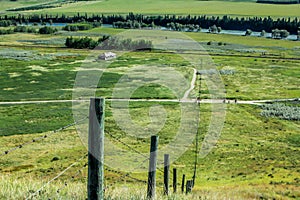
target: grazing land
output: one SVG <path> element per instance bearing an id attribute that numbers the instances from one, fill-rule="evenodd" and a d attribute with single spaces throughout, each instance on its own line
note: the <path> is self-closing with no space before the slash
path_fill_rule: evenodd
<path id="1" fill-rule="evenodd" d="M 157 199 L 300 199 L 300 189 L 300 123 L 299 118 L 300 98 L 300 42 L 259 37 L 193 32 L 181 32 L 202 46 L 206 50 L 182 50 L 180 54 L 193 55 L 200 55 L 208 53 L 215 64 L 225 86 L 226 98 L 226 117 L 221 134 L 213 150 L 205 157 L 198 160 L 195 186 L 191 194 L 171 193 L 169 197 L 163 196 L 163 177 L 162 168 L 157 173 Z M 34 33 L 14 33 L 0 36 L 0 199 L 24 199 L 34 194 L 31 199 L 86 199 L 87 187 L 86 144 L 75 127 L 71 101 L 76 75 L 84 65 L 97 65 L 97 56 L 107 51 L 104 50 L 78 49 L 66 48 L 65 43 L 67 37 L 82 38 L 87 37 L 97 40 L 105 35 L 116 36 L 125 29 L 98 27 L 83 31 L 65 31 L 58 27 L 58 32 L 46 35 Z M 258 4 L 254 1 L 170 1 L 132 1 L 109 0 L 105 1 L 81 1 L 63 4 L 57 8 L 29 11 L 20 11 L 20 13 L 58 13 L 73 14 L 79 12 L 91 14 L 96 13 L 124 14 L 129 12 L 153 14 L 196 14 L 246 16 L 299 17 L 299 5 L 280 5 Z M 105 125 L 105 137 L 120 148 L 145 153 L 149 152 L 149 138 L 134 138 L 120 128 L 113 115 L 113 109 L 111 101 L 115 85 L 128 71 L 138 66 L 164 68 L 169 65 L 184 76 L 190 83 L 193 79 L 194 67 L 174 51 L 165 51 L 155 49 L 143 51 L 114 51 L 117 56 L 104 71 L 96 89 L 96 96 L 107 97 Z M 181 102 L 170 89 L 164 86 L 152 84 L 141 87 L 134 91 L 132 98 L 138 100 L 129 102 L 129 107 L 132 121 L 141 126 L 148 126 L 158 114 L 149 115 L 153 106 L 163 106 L 167 115 L 164 126 L 159 132 L 159 147 L 163 147 L 172 141 L 180 125 Z M 130 173 L 107 166 L 105 166 L 105 199 L 147 199 L 146 191 L 147 171 Z M 200 104 L 199 142 L 201 146 L 210 125 L 213 104 L 207 103 L 211 97 L 206 81 L 207 75 L 201 78 L 201 87 L 198 79 L 188 98 L 194 101 L 201 90 L 201 100 L 207 100 Z M 178 178 L 177 191 L 180 191 L 181 178 L 184 173 L 189 178 L 193 177 L 196 141 L 192 142 L 186 152 L 170 166 L 178 169 Z M 131 37 L 138 40 L 141 33 L 155 46 L 163 42 L 176 39 L 172 31 L 144 29 L 131 32 Z M 17 14 L 5 10 L 20 7 L 30 6 L 47 2 L 19 0 L 15 2 L 5 1 L 0 8 L 2 14 Z M 86 113 L 81 113 L 82 121 L 77 123 L 87 123 Z M 139 74 L 132 74 L 132 82 L 140 80 Z M 250 103 L 257 100 L 270 100 L 269 103 Z M 146 72 L 142 79 L 152 79 Z M 186 84 L 185 92 L 189 90 L 191 84 Z M 149 162 L 144 162 L 142 167 L 147 168 Z M 290 99 L 285 101 L 275 102 L 281 99 Z M 63 172 L 57 179 L 52 179 Z M 168 37 L 161 37 L 167 33 Z M 71 164 L 71 168 L 65 171 Z"/>
<path id="2" fill-rule="evenodd" d="M 29 13 L 35 12 L 38 13 L 45 13 L 54 14 L 58 13 L 69 14 L 76 14 L 77 12 L 88 13 L 104 13 L 109 14 L 113 13 L 122 14 L 126 14 L 130 12 L 146 14 L 187 14 L 219 15 L 248 16 L 271 16 L 275 18 L 288 16 L 293 17 L 299 17 L 299 13 L 300 5 L 298 4 L 287 5 L 267 4 L 259 4 L 254 1 L 213 1 L 183 0 L 168 0 L 136 1 L 109 0 L 99 1 L 78 1 L 77 3 L 63 4 L 62 7 L 52 8 L 40 10 L 23 11 Z M 1 5 L 0 10 L 4 11 L 6 9 L 11 8 L 22 7 L 22 2 L 24 5 L 26 1 L 19 0 L 17 3 L 11 2 L 8 4 Z"/>

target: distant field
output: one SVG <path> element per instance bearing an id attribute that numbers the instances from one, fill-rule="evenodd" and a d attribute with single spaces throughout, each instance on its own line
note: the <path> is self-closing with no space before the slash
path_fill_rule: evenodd
<path id="1" fill-rule="evenodd" d="M 127 1 L 119 0 L 106 0 L 101 1 L 97 1 L 81 2 L 63 5 L 62 7 L 33 11 L 27 11 L 27 13 L 53 13 L 76 14 L 77 12 L 88 13 L 118 13 L 122 14 L 130 12 L 148 14 L 185 14 L 200 15 L 204 14 L 209 15 L 220 15 L 243 16 L 262 16 L 283 17 L 299 17 L 300 4 L 292 5 L 257 4 L 255 1 L 208 1 L 186 0 L 153 0 L 141 1 L 125 0 Z M 0 10 L 4 10 L 8 8 L 16 7 L 20 7 L 20 3 L 12 4 L 14 3 L 4 3 L 0 8 Z"/>
<path id="2" fill-rule="evenodd" d="M 47 0 L 21 0 L 15 1 L 5 0 L 1 0 L 0 3 L 0 13 L 6 10 L 7 9 L 18 7 L 23 7 L 33 5 L 39 4 L 47 2 L 50 2 Z"/>

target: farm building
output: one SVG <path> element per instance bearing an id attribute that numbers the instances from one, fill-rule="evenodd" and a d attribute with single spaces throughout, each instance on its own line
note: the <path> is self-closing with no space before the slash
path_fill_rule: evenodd
<path id="1" fill-rule="evenodd" d="M 263 3 L 278 4 L 296 4 L 300 3 L 300 0 L 257 0 L 257 3 Z"/>
<path id="2" fill-rule="evenodd" d="M 106 52 L 104 53 L 98 56 L 100 57 L 97 57 L 101 60 L 108 60 L 115 59 L 116 58 L 116 54 L 111 52 Z"/>

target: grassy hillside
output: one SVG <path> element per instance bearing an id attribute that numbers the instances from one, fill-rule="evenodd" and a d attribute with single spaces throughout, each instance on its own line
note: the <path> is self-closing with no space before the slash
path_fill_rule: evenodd
<path id="1" fill-rule="evenodd" d="M 196 183 L 193 193 L 189 195 L 173 195 L 168 199 L 242 199 L 300 199 L 299 163 L 300 159 L 299 135 L 300 121 L 290 121 L 277 118 L 266 118 L 261 115 L 262 109 L 256 105 L 231 104 L 227 104 L 226 118 L 221 135 L 213 151 L 207 157 L 199 159 Z M 36 199 L 85 199 L 87 174 L 86 158 L 79 160 L 87 150 L 74 126 L 56 133 L 52 131 L 73 123 L 72 103 L 56 103 L 9 105 L 0 105 L 0 199 L 23 199 L 36 191 L 43 185 L 76 161 L 78 162 L 59 178 L 48 185 L 40 192 Z M 56 35 L 16 34 L 1 36 L 0 41 L 0 77 L 2 83 L 0 87 L 0 101 L 18 101 L 60 99 L 71 99 L 75 76 L 84 60 L 93 51 L 69 49 L 64 48 L 65 38 L 69 36 L 77 37 L 88 36 L 96 38 L 104 34 L 118 34 L 122 29 L 97 28 L 88 31 L 80 32 L 62 32 Z M 231 70 L 233 74 L 221 76 L 224 83 L 228 98 L 243 100 L 293 98 L 300 98 L 299 74 L 300 60 L 291 60 L 300 56 L 300 42 L 241 36 L 221 35 L 202 33 L 185 33 L 201 44 L 210 54 L 218 69 Z M 136 66 L 172 66 L 190 80 L 192 79 L 192 67 L 178 55 L 157 51 L 151 52 L 130 52 L 118 57 L 110 66 L 102 77 L 103 81 L 98 85 L 97 96 L 110 97 L 115 84 L 126 71 Z M 171 140 L 178 127 L 180 109 L 178 103 L 146 103 L 134 102 L 129 105 L 133 122 L 142 125 L 147 125 L 152 122 L 148 115 L 150 107 L 158 104 L 164 107 L 167 114 L 167 120 L 163 129 L 159 132 L 161 148 Z M 106 199 L 140 199 L 145 197 L 146 185 L 126 176 L 126 172 L 107 166 L 105 170 Z M 125 150 L 130 150 L 122 142 L 140 152 L 149 152 L 149 139 L 131 137 L 119 128 L 112 115 L 111 105 L 107 101 L 106 112 L 106 136 L 112 143 Z M 178 168 L 178 190 L 183 172 L 190 180 L 193 171 L 195 143 L 191 143 L 189 150 L 170 166 Z M 152 88 L 142 87 L 133 94 L 140 98 L 173 98 L 172 93 L 164 88 Z M 208 128 L 212 107 L 208 104 L 201 104 L 200 139 L 201 143 Z M 167 32 L 168 37 L 162 37 L 163 32 L 158 31 L 152 34 L 153 44 L 174 39 L 172 32 Z M 158 170 L 157 183 L 159 198 L 163 199 L 162 194 L 163 174 Z M 129 174 L 134 178 L 147 181 L 147 172 Z M 43 138 L 21 148 L 17 145 L 31 141 L 39 136 Z M 203 80 L 202 97 L 210 98 Z M 6 155 L 4 151 L 14 147 L 18 148 Z M 185 51 L 190 54 L 202 52 Z M 267 57 L 261 57 L 262 52 L 266 53 Z M 91 64 L 92 60 L 86 59 L 86 63 Z M 133 34 L 132 38 L 138 38 L 137 34 Z M 198 87 L 192 92 L 195 96 Z M 147 167 L 148 162 L 144 162 L 143 166 Z M 43 139 L 45 133 L 50 136 Z M 97 55 L 103 52 L 97 50 Z M 124 52 L 117 52 L 118 56 Z"/>
<path id="2" fill-rule="evenodd" d="M 108 0 L 106 1 L 93 1 L 65 4 L 61 7 L 42 10 L 30 11 L 26 11 L 29 13 L 35 12 L 40 13 L 49 13 L 56 14 L 54 13 L 74 14 L 78 12 L 87 13 L 127 13 L 131 12 L 149 14 L 195 14 L 218 15 L 247 16 L 262 16 L 283 17 L 299 17 L 299 13 L 300 5 L 282 5 L 262 4 L 258 4 L 254 1 L 206 1 L 190 0 L 186 1 L 182 0 L 164 0 L 142 1 L 137 1 L 129 0 L 125 1 L 119 0 Z M 12 7 L 19 7 L 21 3 L 18 3 L 14 6 L 14 3 L 5 3 L 0 10 L 3 10 Z"/>

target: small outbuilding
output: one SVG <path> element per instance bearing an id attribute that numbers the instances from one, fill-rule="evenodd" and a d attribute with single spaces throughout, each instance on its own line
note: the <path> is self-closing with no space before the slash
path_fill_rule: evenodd
<path id="1" fill-rule="evenodd" d="M 114 59 L 118 56 L 114 53 L 112 52 L 106 52 L 104 53 L 100 55 L 99 55 L 98 59 L 103 60 L 109 60 Z"/>

